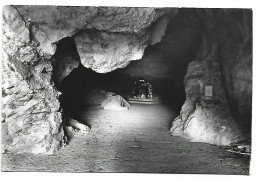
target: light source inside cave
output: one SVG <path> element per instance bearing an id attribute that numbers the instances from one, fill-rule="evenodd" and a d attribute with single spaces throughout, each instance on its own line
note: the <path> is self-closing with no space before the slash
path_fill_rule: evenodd
<path id="1" fill-rule="evenodd" d="M 131 97 L 137 99 L 148 99 L 152 100 L 153 98 L 153 92 L 151 83 L 148 82 L 144 80 L 140 80 L 136 81 L 133 85 L 132 89 L 132 93 Z"/>

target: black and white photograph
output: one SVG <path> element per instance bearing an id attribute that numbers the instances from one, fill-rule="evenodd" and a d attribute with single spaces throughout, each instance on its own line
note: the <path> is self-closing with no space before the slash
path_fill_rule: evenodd
<path id="1" fill-rule="evenodd" d="M 167 6 L 121 6 L 65 5 L 10 4 L 2 4 L 1 66 L 2 87 L 1 106 L 1 173 L 10 172 L 98 173 L 129 173 L 176 174 L 250 175 L 252 136 L 252 124 L 253 78 L 253 16 L 254 8 L 187 7 Z"/>

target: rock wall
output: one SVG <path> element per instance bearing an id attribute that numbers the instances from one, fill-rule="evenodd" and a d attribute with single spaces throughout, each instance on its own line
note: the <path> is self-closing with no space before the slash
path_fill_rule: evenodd
<path id="1" fill-rule="evenodd" d="M 214 10 L 204 9 L 197 11 L 203 22 L 203 33 L 202 44 L 195 60 L 189 64 L 184 84 L 185 84 L 186 100 L 182 107 L 181 113 L 174 121 L 172 125 L 171 132 L 175 135 L 185 135 L 193 141 L 200 142 L 205 142 L 220 145 L 229 145 L 233 143 L 247 139 L 248 136 L 243 133 L 244 127 L 239 121 L 234 119 L 236 115 L 242 115 L 245 113 L 238 113 L 241 109 L 249 115 L 251 114 L 252 78 L 252 46 L 250 43 L 251 37 L 250 10 L 230 10 L 216 9 Z M 207 85 L 213 86 L 213 97 L 205 97 L 204 90 Z M 251 123 L 251 117 L 246 120 L 242 123 Z M 233 108 L 237 109 L 235 112 Z M 244 96 L 242 99 L 242 93 Z M 240 27 L 240 29 L 235 28 Z"/>
<path id="2" fill-rule="evenodd" d="M 65 37 L 72 37 L 75 41 L 80 60 L 84 66 L 101 73 L 105 73 L 126 66 L 132 60 L 141 59 L 145 48 L 149 44 L 155 44 L 161 41 L 169 21 L 178 12 L 176 8 L 128 8 L 106 7 L 73 7 L 51 6 L 4 6 L 3 11 L 3 53 L 2 62 L 3 66 L 2 111 L 2 116 L 8 127 L 8 133 L 10 139 L 4 147 L 4 152 L 52 153 L 62 145 L 64 136 L 62 125 L 62 109 L 60 108 L 59 95 L 57 88 L 62 81 L 78 64 L 78 58 L 73 55 L 61 57 L 58 60 L 54 58 L 58 42 Z M 174 134 L 185 134 L 196 141 L 202 141 L 217 144 L 227 145 L 238 139 L 235 137 L 241 133 L 237 126 L 249 126 L 251 122 L 252 68 L 252 12 L 248 10 L 214 10 L 200 9 L 196 12 L 203 22 L 203 34 L 202 45 L 196 59 L 189 64 L 188 71 L 185 79 L 186 99 L 179 118 L 173 123 L 172 130 Z M 214 91 L 214 96 L 210 99 L 203 96 L 204 85 L 213 85 Z M 184 20 L 191 27 L 191 22 Z"/>
<path id="3" fill-rule="evenodd" d="M 75 57 L 60 58 L 58 62 L 53 56 L 57 48 L 57 42 L 66 37 L 71 37 L 75 35 L 76 43 L 78 47 L 83 46 L 82 51 L 78 49 L 82 58 L 81 60 L 86 66 L 91 65 L 96 71 L 107 72 L 126 65 L 131 60 L 141 58 L 144 48 L 150 43 L 153 32 L 158 32 L 163 35 L 163 31 L 152 31 L 151 25 L 162 16 L 172 16 L 177 13 L 176 9 L 150 8 L 127 8 L 105 7 L 73 7 L 51 6 L 4 6 L 3 11 L 3 90 L 2 112 L 3 120 L 8 124 L 8 131 L 10 140 L 3 147 L 5 152 L 24 153 L 22 152 L 35 153 L 52 153 L 62 145 L 64 133 L 62 129 L 62 111 L 60 107 L 58 87 L 60 83 L 78 64 Z M 91 37 L 91 47 L 94 51 L 92 55 L 94 59 L 88 59 L 83 55 L 84 51 L 88 50 L 89 46 L 80 41 L 78 37 L 91 34 L 94 29 L 96 30 L 95 37 Z M 106 39 L 110 40 L 112 44 L 100 44 Z M 109 59 L 103 57 L 102 52 L 108 54 Z M 92 64 L 93 60 L 97 62 Z M 53 65 L 55 69 L 53 72 Z M 162 35 L 156 37 L 162 37 Z"/>
<path id="4" fill-rule="evenodd" d="M 33 41 L 30 40 L 30 33 L 28 28 L 16 9 L 10 6 L 5 6 L 3 10 L 3 18 L 4 22 L 3 31 L 3 55 L 2 60 L 3 70 L 2 93 L 2 116 L 8 127 L 8 133 L 11 139 L 3 148 L 6 152 L 25 153 L 52 153 L 62 144 L 63 132 L 61 126 L 61 114 L 59 111 L 59 103 L 58 98 L 59 94 L 55 89 L 51 80 L 52 70 L 51 62 L 38 52 Z"/>
<path id="5" fill-rule="evenodd" d="M 245 130 L 250 131 L 251 127 L 252 101 L 252 10 L 237 10 L 233 9 L 235 10 L 223 12 L 222 16 L 223 20 L 219 26 L 219 32 L 221 32 L 219 40 L 221 48 L 219 54 L 220 59 L 222 67 L 222 71 L 224 76 L 226 89 L 230 107 L 232 113 L 234 117 L 240 126 Z"/>

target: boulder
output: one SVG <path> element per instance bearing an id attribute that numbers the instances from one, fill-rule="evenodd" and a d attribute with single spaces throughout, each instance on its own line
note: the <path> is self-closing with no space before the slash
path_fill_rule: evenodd
<path id="1" fill-rule="evenodd" d="M 118 95 L 117 95 L 114 93 L 108 92 L 106 96 L 106 98 L 101 104 L 102 107 L 106 110 L 111 110 L 124 111 L 130 109 L 130 105 L 122 96 Z"/>
<path id="2" fill-rule="evenodd" d="M 85 135 L 89 133 L 90 132 L 90 128 L 86 125 L 81 123 L 74 119 L 70 117 L 67 116 L 63 118 L 64 120 L 64 128 L 66 135 L 66 143 L 68 143 L 74 138 L 80 137 Z"/>
<path id="3" fill-rule="evenodd" d="M 84 31 L 74 36 L 75 41 L 80 58 L 81 62 L 85 67 L 90 68 L 95 71 L 99 73 L 105 73 L 110 72 L 116 69 L 125 67 L 129 64 L 131 60 L 137 60 L 142 58 L 144 50 L 148 43 L 149 37 L 145 36 L 141 38 L 139 38 L 133 35 L 125 35 L 121 34 L 109 33 L 98 31 Z"/>
<path id="4" fill-rule="evenodd" d="M 60 34 L 52 33 L 56 30 L 63 31 L 61 30 L 67 31 L 67 35 L 71 34 L 71 33 L 81 29 L 90 29 L 92 28 L 100 30 L 105 30 L 110 32 L 137 33 L 137 34 L 141 33 L 160 17 L 165 14 L 174 15 L 177 13 L 177 8 L 151 8 L 153 7 L 145 8 L 123 7 L 108 7 L 68 6 L 36 6 L 32 5 L 30 6 L 15 6 L 19 12 L 21 16 L 28 21 L 40 26 L 46 26 L 45 31 L 50 39 L 53 41 L 56 41 L 63 38 L 64 33 Z"/>

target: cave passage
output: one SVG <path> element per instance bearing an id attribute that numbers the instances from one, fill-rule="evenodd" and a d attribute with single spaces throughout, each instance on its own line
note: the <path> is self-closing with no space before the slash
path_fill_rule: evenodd
<path id="1" fill-rule="evenodd" d="M 183 137 L 172 136 L 170 130 L 172 122 L 178 115 L 185 100 L 184 78 L 186 74 L 188 65 L 194 59 L 201 44 L 201 23 L 195 15 L 194 10 L 187 9 L 179 12 L 177 16 L 170 21 L 165 34 L 160 43 L 146 47 L 144 54 L 140 60 L 131 61 L 125 68 L 120 68 L 108 73 L 98 73 L 82 65 L 73 37 L 67 37 L 58 42 L 56 52 L 54 56 L 54 64 L 53 79 L 58 89 L 61 93 L 60 100 L 63 114 L 91 128 L 87 135 L 79 136 L 70 141 L 68 148 L 58 150 L 59 159 L 55 158 L 49 162 L 42 163 L 41 166 L 47 166 L 50 171 L 60 169 L 61 165 L 51 165 L 58 159 L 63 168 L 58 171 L 76 172 L 128 172 L 181 173 L 201 173 L 240 174 L 243 168 L 233 169 L 228 167 L 228 161 L 219 164 L 219 153 L 223 150 L 216 146 L 200 143 L 191 143 Z M 132 94 L 133 86 L 137 80 L 145 80 L 151 84 L 154 98 L 159 102 L 155 104 L 141 104 L 131 103 L 130 109 L 120 111 L 106 110 L 101 106 L 108 92 L 113 92 L 121 96 L 128 101 Z M 182 18 L 191 18 L 191 24 L 183 23 Z M 240 165 L 248 161 L 241 159 L 234 161 Z M 69 160 L 69 167 L 66 163 L 68 158 L 76 158 L 76 160 Z M 40 158 L 34 161 L 41 161 Z M 56 166 L 53 170 L 51 166 Z M 29 164 L 33 166 L 37 164 Z"/>
<path id="2" fill-rule="evenodd" d="M 233 121 L 229 112 L 225 94 L 244 96 L 251 95 L 250 56 L 240 58 L 243 64 L 233 64 L 233 52 L 238 52 L 250 38 L 240 39 L 240 34 L 247 34 L 249 30 L 243 31 L 244 21 L 229 32 L 218 28 L 220 22 L 233 25 L 232 21 L 225 22 L 225 17 L 229 15 L 227 11 L 209 13 L 210 10 L 181 8 L 171 16 L 162 15 L 158 20 L 151 18 L 151 25 L 145 28 L 148 19 L 144 19 L 142 28 L 137 28 L 127 22 L 136 16 L 131 9 L 124 8 L 111 14 L 114 9 L 92 8 L 85 10 L 94 17 L 87 19 L 81 16 L 84 9 L 74 13 L 66 8 L 54 8 L 55 14 L 50 13 L 52 21 L 48 22 L 47 10 L 43 19 L 37 19 L 29 26 L 32 30 L 28 31 L 28 41 L 33 38 L 33 50 L 42 50 L 48 53 L 48 60 L 43 56 L 41 61 L 28 61 L 32 56 L 24 56 L 23 61 L 15 67 L 25 79 L 5 88 L 12 95 L 12 102 L 8 103 L 6 111 L 9 116 L 9 121 L 3 124 L 5 128 L 4 136 L 9 137 L 8 132 L 12 131 L 12 138 L 4 140 L 14 146 L 14 153 L 9 156 L 7 148 L 2 163 L 7 164 L 3 170 L 8 171 L 21 171 L 98 172 L 178 173 L 237 174 L 249 174 L 249 156 L 242 157 L 228 152 L 226 147 L 233 135 Z M 150 98 L 152 92 L 153 102 L 146 102 L 133 103 L 132 97 L 139 94 L 137 89 L 133 95 L 133 85 L 137 82 L 149 83 L 144 93 Z M 242 109 L 247 110 L 251 100 L 246 98 L 240 101 L 230 97 L 230 105 L 235 102 L 233 110 L 240 111 L 236 107 L 246 103 Z M 125 105 L 105 108 L 104 101 L 115 97 L 115 102 Z M 30 152 L 40 154 L 49 152 L 55 155 L 32 155 L 25 150 L 27 144 Z M 147 16 L 141 7 L 137 12 L 141 20 Z M 20 57 L 27 48 L 16 45 Z M 105 24 L 117 16 L 125 18 L 115 19 L 116 24 L 111 25 Z M 47 23 L 56 23 L 48 28 L 50 32 L 54 31 L 53 37 L 46 29 Z M 55 38 L 56 42 L 41 42 L 43 34 L 45 40 Z M 222 79 L 226 79 L 228 87 L 222 89 Z M 249 60 L 248 68 L 244 69 L 243 60 Z M 7 48 L 12 47 L 12 41 L 6 41 Z M 7 66 L 5 78 L 11 78 Z M 234 75 L 240 78 L 232 85 Z M 126 27 L 119 26 L 126 18 Z M 53 43 L 58 47 L 54 55 Z M 244 44 L 233 44 L 233 39 Z M 47 84 L 38 83 L 39 78 Z M 251 148 L 243 147 L 245 151 L 249 149 L 251 154 Z M 210 88 L 207 98 L 206 88 Z M 17 107 L 14 113 L 8 112 Z M 221 14 L 214 19 L 215 13 Z M 74 19 L 63 17 L 65 14 Z M 18 22 L 20 27 L 22 23 L 15 20 L 14 24 Z M 17 34 L 25 31 L 18 29 Z M 221 65 L 217 59 L 223 60 Z M 140 93 L 141 100 L 145 97 Z M 228 73 L 234 67 L 235 71 Z M 27 81 L 32 89 L 27 87 Z M 246 111 L 244 117 L 249 117 Z M 148 17 L 153 15 L 148 12 Z M 167 27 L 164 35 L 165 24 Z"/>
<path id="3" fill-rule="evenodd" d="M 167 105 L 175 113 L 179 112 L 183 103 L 185 100 L 184 79 L 187 69 L 188 64 L 195 56 L 201 40 L 200 22 L 197 22 L 196 26 L 188 26 L 182 23 L 181 18 L 189 13 L 193 13 L 191 9 L 186 12 L 184 11 L 179 13 L 176 18 L 172 19 L 168 25 L 166 32 L 160 43 L 147 47 L 141 60 L 133 61 L 127 66 L 108 73 L 97 73 L 85 67 L 80 63 L 78 67 L 72 70 L 70 74 L 63 80 L 60 86 L 60 89 L 62 93 L 61 100 L 61 104 L 64 110 L 72 116 L 76 117 L 78 110 L 88 106 L 100 105 L 104 97 L 104 93 L 109 92 L 113 92 L 120 95 L 127 100 L 129 99 L 134 82 L 143 79 L 151 83 L 155 97 L 159 100 L 161 104 Z M 76 59 L 80 62 L 73 38 L 66 38 L 58 43 L 55 56 L 59 59 L 59 57 L 63 57 L 64 53 L 68 54 L 75 55 Z"/>

